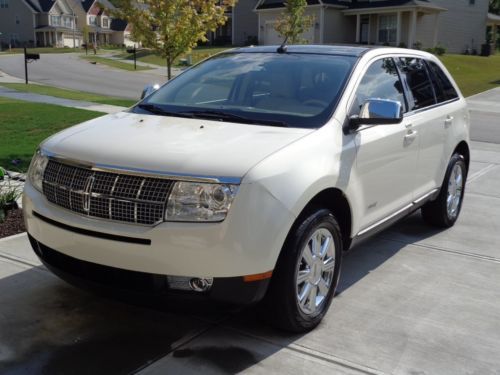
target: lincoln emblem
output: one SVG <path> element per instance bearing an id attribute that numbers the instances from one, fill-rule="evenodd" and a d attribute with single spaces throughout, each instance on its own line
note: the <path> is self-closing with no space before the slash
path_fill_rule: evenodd
<path id="1" fill-rule="evenodd" d="M 95 179 L 93 175 L 88 177 L 86 181 L 82 198 L 83 202 L 83 208 L 84 212 L 89 213 L 90 209 L 90 203 L 92 190 Z"/>

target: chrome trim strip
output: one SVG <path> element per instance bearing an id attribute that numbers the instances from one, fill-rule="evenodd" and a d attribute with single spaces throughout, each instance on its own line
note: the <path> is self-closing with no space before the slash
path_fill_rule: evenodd
<path id="1" fill-rule="evenodd" d="M 409 204 L 397 211 L 381 220 L 358 232 L 358 234 L 354 237 L 359 237 L 367 233 L 397 216 L 417 205 L 436 192 L 440 189 L 436 188 Z"/>
<path id="2" fill-rule="evenodd" d="M 223 176 L 210 176 L 200 175 L 182 174 L 171 172 L 149 170 L 140 168 L 124 167 L 120 166 L 96 163 L 95 164 L 81 161 L 61 156 L 46 150 L 41 150 L 42 154 L 52 159 L 61 163 L 96 171 L 114 173 L 118 173 L 143 177 L 160 178 L 178 181 L 183 181 L 209 183 L 219 183 L 239 185 L 242 179 L 241 177 Z"/>
<path id="3" fill-rule="evenodd" d="M 418 199 L 413 201 L 413 204 L 416 205 L 420 203 L 438 191 L 440 190 L 437 188 L 431 191 Z"/>
<path id="4" fill-rule="evenodd" d="M 390 220 L 395 217 L 414 206 L 414 205 L 415 204 L 411 203 L 410 204 L 397 211 L 389 216 L 371 225 L 365 229 L 359 232 L 358 231 L 357 237 L 358 237 L 372 230 Z"/>

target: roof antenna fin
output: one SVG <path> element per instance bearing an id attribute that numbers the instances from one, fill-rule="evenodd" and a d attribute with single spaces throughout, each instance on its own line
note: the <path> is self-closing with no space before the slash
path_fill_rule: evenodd
<path id="1" fill-rule="evenodd" d="M 278 47 L 277 52 L 281 54 L 287 52 L 287 46 L 286 44 L 288 40 L 288 36 L 286 36 L 282 44 Z"/>

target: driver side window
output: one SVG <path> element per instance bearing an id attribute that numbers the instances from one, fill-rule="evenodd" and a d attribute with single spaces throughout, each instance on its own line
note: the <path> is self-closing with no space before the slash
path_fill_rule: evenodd
<path id="1" fill-rule="evenodd" d="M 385 58 L 376 61 L 369 67 L 364 76 L 357 89 L 355 98 L 350 111 L 350 115 L 358 115 L 362 106 L 368 99 L 386 99 L 400 102 L 404 113 L 408 112 L 402 83 L 399 76 L 395 62 L 392 58 Z"/>

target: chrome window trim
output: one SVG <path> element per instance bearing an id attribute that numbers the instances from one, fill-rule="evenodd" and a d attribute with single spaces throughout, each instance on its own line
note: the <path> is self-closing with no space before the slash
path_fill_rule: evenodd
<path id="1" fill-rule="evenodd" d="M 242 180 L 240 177 L 224 176 L 210 176 L 200 175 L 182 174 L 170 172 L 150 170 L 139 168 L 124 167 L 120 166 L 96 163 L 85 162 L 65 157 L 42 149 L 41 151 L 43 155 L 58 162 L 99 172 L 103 172 L 124 174 L 142 177 L 146 177 L 166 179 L 176 181 L 229 184 L 240 185 Z"/>

